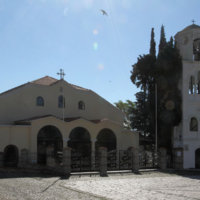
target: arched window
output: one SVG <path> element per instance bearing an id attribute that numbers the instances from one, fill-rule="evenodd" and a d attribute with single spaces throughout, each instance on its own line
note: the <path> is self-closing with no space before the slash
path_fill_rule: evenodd
<path id="1" fill-rule="evenodd" d="M 200 39 L 195 39 L 193 43 L 193 57 L 195 61 L 200 61 Z"/>
<path id="2" fill-rule="evenodd" d="M 190 131 L 198 131 L 198 123 L 196 118 L 194 117 L 192 117 L 190 123 Z"/>
<path id="3" fill-rule="evenodd" d="M 63 108 L 63 104 L 65 108 L 65 99 L 61 94 L 58 98 L 58 106 L 59 108 Z"/>
<path id="4" fill-rule="evenodd" d="M 196 86 L 197 92 L 195 93 L 200 94 L 200 70 L 198 73 L 197 80 L 197 84 Z"/>
<path id="5" fill-rule="evenodd" d="M 37 97 L 36 101 L 36 105 L 39 106 L 44 106 L 44 99 L 40 96 L 38 97 Z"/>
<path id="6" fill-rule="evenodd" d="M 83 101 L 80 101 L 78 104 L 78 109 L 83 110 L 85 110 L 85 105 Z"/>
<path id="7" fill-rule="evenodd" d="M 194 76 L 192 76 L 190 77 L 189 88 L 189 94 L 194 94 L 195 90 L 195 85 Z"/>

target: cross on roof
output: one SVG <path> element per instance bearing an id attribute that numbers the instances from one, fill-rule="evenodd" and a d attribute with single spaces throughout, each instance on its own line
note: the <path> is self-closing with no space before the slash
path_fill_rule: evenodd
<path id="1" fill-rule="evenodd" d="M 56 74 L 61 76 L 60 77 L 61 80 L 64 79 L 65 74 L 63 69 L 60 69 L 60 73 L 58 73 Z"/>
<path id="2" fill-rule="evenodd" d="M 194 19 L 192 21 L 194 25 L 195 20 L 194 22 Z"/>

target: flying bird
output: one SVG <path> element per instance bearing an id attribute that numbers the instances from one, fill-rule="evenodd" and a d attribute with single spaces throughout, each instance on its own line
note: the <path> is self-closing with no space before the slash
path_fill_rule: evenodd
<path id="1" fill-rule="evenodd" d="M 101 9 L 99 10 L 103 12 L 103 15 L 107 15 L 107 13 L 103 10 Z"/>

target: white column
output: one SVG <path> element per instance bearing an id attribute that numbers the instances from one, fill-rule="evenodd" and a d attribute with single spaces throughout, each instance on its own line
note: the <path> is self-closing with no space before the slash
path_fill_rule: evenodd
<path id="1" fill-rule="evenodd" d="M 63 141 L 63 148 L 66 147 L 67 147 L 67 142 L 71 139 L 69 138 L 64 138 Z"/>
<path id="2" fill-rule="evenodd" d="M 95 142 L 98 140 L 96 139 L 90 139 L 92 143 L 92 149 L 90 150 L 94 151 L 95 149 Z"/>

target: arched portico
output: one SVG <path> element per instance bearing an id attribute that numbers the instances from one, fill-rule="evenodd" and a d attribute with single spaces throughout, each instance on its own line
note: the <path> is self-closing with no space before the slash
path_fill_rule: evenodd
<path id="1" fill-rule="evenodd" d="M 116 150 L 116 138 L 115 134 L 112 130 L 105 128 L 103 129 L 98 133 L 97 137 L 97 141 L 95 147 L 95 149 L 97 149 L 101 147 L 106 147 L 108 152 L 114 150 Z"/>
<path id="2" fill-rule="evenodd" d="M 80 153 L 84 156 L 86 156 L 90 155 L 91 151 L 91 147 L 90 134 L 87 129 L 86 129 L 82 127 L 76 127 L 71 131 L 69 136 L 70 140 L 68 142 L 68 147 L 69 147 L 75 150 Z"/>
<path id="3" fill-rule="evenodd" d="M 54 126 L 50 125 L 47 125 L 40 129 L 37 136 L 37 158 L 38 164 L 45 164 L 46 162 L 46 147 L 50 146 L 54 148 L 54 154 L 57 159 L 58 157 L 57 151 L 62 151 L 63 146 L 63 142 L 62 135 L 58 128 Z"/>
<path id="4" fill-rule="evenodd" d="M 196 148 L 195 155 L 195 168 L 200 169 L 200 148 L 198 148 L 197 150 Z"/>

